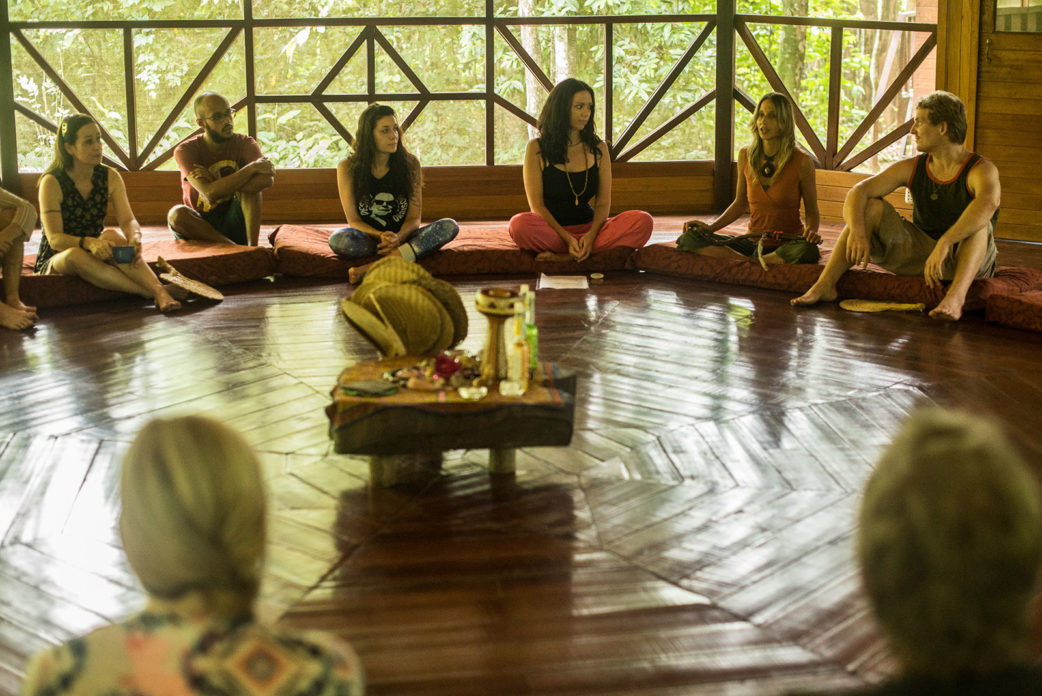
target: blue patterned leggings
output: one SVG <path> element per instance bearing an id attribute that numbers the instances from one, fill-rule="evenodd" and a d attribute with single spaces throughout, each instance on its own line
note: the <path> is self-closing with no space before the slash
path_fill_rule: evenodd
<path id="1" fill-rule="evenodd" d="M 398 247 L 402 257 L 409 261 L 415 261 L 429 256 L 456 237 L 459 227 L 455 220 L 444 218 L 421 227 L 412 233 L 407 242 Z M 350 226 L 335 231 L 329 238 L 329 244 L 334 253 L 344 259 L 356 259 L 377 256 L 378 239 Z"/>

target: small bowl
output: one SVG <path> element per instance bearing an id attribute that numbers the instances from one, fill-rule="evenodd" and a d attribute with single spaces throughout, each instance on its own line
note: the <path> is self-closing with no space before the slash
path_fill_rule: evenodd
<path id="1" fill-rule="evenodd" d="M 112 257 L 115 262 L 119 264 L 129 264 L 133 262 L 135 257 L 135 247 L 131 245 L 112 246 Z"/>

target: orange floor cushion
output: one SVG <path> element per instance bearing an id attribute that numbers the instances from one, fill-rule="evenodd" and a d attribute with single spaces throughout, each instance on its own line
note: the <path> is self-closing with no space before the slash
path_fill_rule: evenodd
<path id="1" fill-rule="evenodd" d="M 633 249 L 618 248 L 597 254 L 583 262 L 548 263 L 536 261 L 534 253 L 517 249 L 508 235 L 505 222 L 468 222 L 462 224 L 458 236 L 436 253 L 419 263 L 436 276 L 534 273 L 542 271 L 556 273 L 577 273 L 626 269 L 630 266 Z M 328 240 L 335 228 L 314 226 L 282 225 L 268 236 L 274 251 L 277 271 L 285 275 L 346 280 L 349 267 L 376 261 L 377 257 L 347 261 L 336 256 L 329 247 Z"/>

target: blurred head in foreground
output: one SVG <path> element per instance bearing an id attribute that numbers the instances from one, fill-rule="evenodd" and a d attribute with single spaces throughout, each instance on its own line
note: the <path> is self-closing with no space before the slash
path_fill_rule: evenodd
<path id="1" fill-rule="evenodd" d="M 251 446 L 238 433 L 220 423 L 197 415 L 151 421 L 141 430 L 124 458 L 122 476 L 122 508 L 120 528 L 128 561 L 150 595 L 164 599 L 179 599 L 191 593 L 199 593 L 211 613 L 231 617 L 250 616 L 258 590 L 264 555 L 266 504 L 258 459 Z"/>
<path id="2" fill-rule="evenodd" d="M 882 456 L 867 486 L 860 509 L 858 551 L 865 586 L 876 615 L 906 671 L 943 678 L 990 672 L 1024 660 L 1030 630 L 1029 603 L 1035 591 L 1042 548 L 1042 521 L 1038 485 L 1006 437 L 991 423 L 966 413 L 924 408 L 911 416 Z"/>

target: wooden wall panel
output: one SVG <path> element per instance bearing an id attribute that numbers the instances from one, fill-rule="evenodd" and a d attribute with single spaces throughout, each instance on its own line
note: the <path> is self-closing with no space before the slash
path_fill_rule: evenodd
<path id="1" fill-rule="evenodd" d="M 1002 188 L 1002 202 L 997 235 L 1003 238 L 1042 242 L 1042 194 L 1038 185 L 1037 163 L 1042 160 L 1042 144 L 1037 136 L 1038 127 L 1042 124 L 1042 95 L 1037 87 L 1042 81 L 1042 39 L 1039 34 L 993 32 L 992 0 L 981 0 L 981 49 L 979 59 L 975 150 L 994 162 L 999 171 Z"/>
<path id="2" fill-rule="evenodd" d="M 515 213 L 527 209 L 519 165 L 490 167 L 425 167 L 424 220 L 448 216 L 463 220 L 505 220 Z M 613 166 L 613 212 L 629 209 L 642 209 L 662 215 L 708 214 L 713 212 L 713 163 L 705 161 L 695 162 L 617 163 Z M 333 168 L 307 170 L 285 170 L 277 173 L 275 185 L 265 195 L 264 224 L 299 223 L 335 223 L 343 220 Z M 164 224 L 168 209 L 180 202 L 179 176 L 173 171 L 123 173 L 132 206 L 139 221 L 146 225 Z M 849 188 L 865 176 L 860 174 L 821 170 L 817 175 L 819 203 L 823 221 L 841 221 L 843 201 Z M 22 174 L 23 192 L 31 199 L 35 193 L 37 174 Z M 890 197 L 897 209 L 907 213 L 910 209 L 899 192 Z M 1017 172 L 1026 173 L 1026 164 Z"/>
<path id="3" fill-rule="evenodd" d="M 507 219 L 513 214 L 527 209 L 520 165 L 485 167 L 424 167 L 424 220 L 452 217 L 462 220 Z M 712 162 L 663 162 L 659 163 L 617 163 L 613 165 L 613 212 L 637 208 L 656 214 L 679 214 L 709 212 L 712 205 Z M 344 220 L 338 196 L 335 169 L 278 170 L 274 186 L 264 196 L 264 224 L 297 223 L 334 223 Z M 146 225 L 163 224 L 168 210 L 182 199 L 177 171 L 123 172 L 131 204 L 139 221 Z M 26 197 L 34 198 L 38 174 L 22 174 L 21 183 Z"/>
<path id="4" fill-rule="evenodd" d="M 963 100 L 967 108 L 968 131 L 967 146 L 972 148 L 974 140 L 978 71 L 979 0 L 938 0 L 937 28 L 938 38 L 936 87 L 956 94 Z"/>
<path id="5" fill-rule="evenodd" d="M 842 222 L 843 203 L 848 190 L 858 182 L 864 179 L 869 175 L 847 172 L 819 170 L 816 177 L 816 184 L 818 195 L 819 211 L 823 222 Z M 886 198 L 903 216 L 911 217 L 911 205 L 905 201 L 904 194 L 905 189 L 901 188 Z"/>

